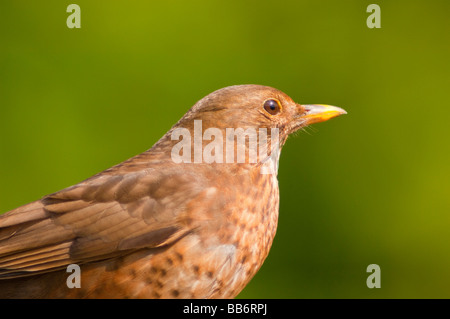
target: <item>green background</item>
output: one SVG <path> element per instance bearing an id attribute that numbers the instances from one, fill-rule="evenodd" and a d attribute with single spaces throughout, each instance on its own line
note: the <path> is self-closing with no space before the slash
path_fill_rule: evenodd
<path id="1" fill-rule="evenodd" d="M 281 200 L 279 228 L 269 257 L 259 272 L 239 296 L 243 298 L 450 298 L 450 149 L 449 145 L 450 109 L 450 1 L 377 1 L 381 8 L 381 29 L 369 29 L 366 24 L 368 1 L 75 1 L 81 8 L 81 29 L 68 29 L 66 23 L 68 1 L 54 1 L 0 1 L 0 211 L 4 212 L 80 181 L 149 148 L 200 98 L 224 86 L 249 83 L 269 85 L 284 91 L 299 103 L 324 103 L 346 108 L 348 115 L 319 124 L 289 139 L 282 152 L 279 173 Z M 381 266 L 381 289 L 368 289 L 366 267 L 373 263 Z"/>

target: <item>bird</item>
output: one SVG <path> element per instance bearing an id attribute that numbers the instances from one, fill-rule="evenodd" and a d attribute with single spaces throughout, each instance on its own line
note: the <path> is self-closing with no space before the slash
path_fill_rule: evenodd
<path id="1" fill-rule="evenodd" d="M 322 122 L 346 113 L 342 108 L 321 104 L 298 104 L 282 91 L 269 86 L 253 84 L 226 86 L 209 94 L 194 104 L 178 122 L 148 150 L 76 184 L 0 215 L 0 298 L 72 299 L 179 298 L 186 299 L 235 298 L 259 270 L 269 253 L 277 229 L 279 210 L 278 163 L 281 150 L 289 135 L 312 124 Z"/>

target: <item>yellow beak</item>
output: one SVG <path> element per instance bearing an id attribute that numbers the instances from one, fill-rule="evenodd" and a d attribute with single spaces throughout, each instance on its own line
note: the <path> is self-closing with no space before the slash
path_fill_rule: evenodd
<path id="1" fill-rule="evenodd" d="M 305 120 L 307 125 L 315 123 L 323 122 L 343 114 L 347 114 L 347 112 L 343 109 L 335 106 L 319 104 L 301 105 L 307 111 L 301 118 Z"/>

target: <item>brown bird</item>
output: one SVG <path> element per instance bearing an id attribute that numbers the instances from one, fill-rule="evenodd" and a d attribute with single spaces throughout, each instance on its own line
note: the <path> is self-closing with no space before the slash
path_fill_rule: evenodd
<path id="1" fill-rule="evenodd" d="M 299 105 L 282 92 L 271 87 L 256 85 L 238 85 L 217 90 L 199 101 L 149 150 L 75 185 L 13 210 L 0 216 L 0 298 L 233 298 L 240 292 L 259 269 L 267 256 L 276 232 L 279 207 L 279 189 L 276 175 L 279 151 L 290 134 L 310 124 L 324 121 L 347 112 L 339 108 L 325 105 Z M 79 271 L 73 268 L 72 264 L 79 266 Z"/>

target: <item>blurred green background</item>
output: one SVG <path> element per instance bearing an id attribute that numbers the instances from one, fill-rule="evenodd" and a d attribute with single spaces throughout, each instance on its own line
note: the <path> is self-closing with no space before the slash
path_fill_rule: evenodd
<path id="1" fill-rule="evenodd" d="M 210 1 L 75 1 L 81 8 L 81 29 L 68 29 L 66 23 L 68 1 L 7 1 L 0 2 L 0 212 L 4 212 L 80 181 L 149 148 L 198 100 L 212 91 L 228 85 L 251 83 L 273 86 L 285 92 L 300 103 L 326 103 L 346 108 L 348 115 L 320 124 L 289 139 L 282 152 L 279 173 L 281 200 L 279 227 L 271 252 L 263 267 L 239 297 L 244 298 L 450 298 L 450 123 L 450 1 L 376 1 L 381 9 L 381 29 L 369 29 L 366 24 L 368 1 Z M 381 267 L 381 289 L 368 289 L 366 267 L 373 262 Z"/>

